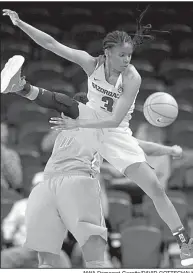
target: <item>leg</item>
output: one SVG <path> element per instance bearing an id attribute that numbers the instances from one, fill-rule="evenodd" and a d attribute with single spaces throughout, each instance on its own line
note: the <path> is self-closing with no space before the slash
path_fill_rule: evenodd
<path id="1" fill-rule="evenodd" d="M 47 252 L 38 252 L 39 268 L 56 268 L 54 269 L 61 268 L 69 268 L 71 267 L 70 262 L 62 257 L 62 255 L 59 255 Z"/>
<path id="2" fill-rule="evenodd" d="M 37 87 L 33 86 L 28 83 L 26 83 L 25 79 L 21 77 L 21 72 L 22 66 L 24 62 L 24 58 L 21 56 L 14 56 L 9 59 L 1 73 L 1 93 L 15 93 L 26 98 L 35 102 L 41 106 L 47 108 L 53 109 L 59 112 L 59 113 L 64 112 L 65 115 L 75 119 L 79 116 L 79 111 L 78 102 L 66 95 L 61 93 L 51 92 L 47 90 Z"/>
<path id="3" fill-rule="evenodd" d="M 21 246 L 17 246 L 16 248 L 15 246 L 13 247 L 2 250 L 1 255 L 1 268 L 37 268 L 38 264 L 38 260 L 37 253 L 34 251 L 29 250 Z"/>
<path id="4" fill-rule="evenodd" d="M 182 223 L 173 205 L 167 196 L 164 189 L 160 183 L 159 182 L 155 173 L 151 167 L 145 162 L 141 162 L 143 163 L 137 163 L 133 164 L 130 166 L 125 170 L 125 175 L 130 179 L 136 183 L 152 200 L 160 216 L 169 227 L 172 232 L 175 232 L 178 228 L 182 227 Z"/>
<path id="5" fill-rule="evenodd" d="M 176 238 L 178 243 L 181 248 L 181 253 L 182 265 L 191 265 L 193 262 L 193 242 L 185 231 L 182 223 L 175 208 L 172 203 L 167 196 L 164 189 L 159 182 L 154 172 L 149 165 L 145 161 L 140 163 L 135 163 L 125 169 L 125 175 L 133 181 L 140 187 L 144 190 L 144 191 L 152 200 L 158 213 L 163 220 L 168 226 L 173 234 Z"/>
<path id="6" fill-rule="evenodd" d="M 29 197 L 28 202 L 25 219 L 26 225 L 26 229 L 27 233 L 25 245 L 27 248 L 32 249 L 37 252 L 39 252 L 39 266 L 61 267 L 60 259 L 60 253 L 62 245 L 65 235 L 66 229 L 58 213 L 54 196 L 54 191 L 50 191 L 54 186 L 52 183 L 52 179 L 45 180 L 45 181 L 36 186 L 32 191 Z M 55 180 L 61 179 L 56 177 L 55 177 Z"/>
<path id="7" fill-rule="evenodd" d="M 27 83 L 23 86 L 23 89 L 17 92 L 17 94 L 27 98 L 30 100 L 34 101 L 34 102 L 42 107 L 56 110 L 60 113 L 62 112 L 66 115 L 74 119 L 76 119 L 79 115 L 79 113 L 78 102 L 66 95 L 61 93 L 53 92 L 44 89 L 39 87 L 33 86 L 31 84 Z"/>
<path id="8" fill-rule="evenodd" d="M 82 250 L 85 261 L 87 267 L 104 267 L 104 253 L 106 248 L 107 236 L 107 231 L 104 220 L 101 204 L 100 188 L 98 180 L 88 177 L 81 176 L 79 177 L 74 176 L 67 178 L 65 178 L 65 182 L 61 183 L 61 185 L 58 189 L 57 193 L 58 201 L 58 206 L 59 212 L 64 222 L 68 229 L 73 235 L 76 239 L 79 245 Z M 71 208 L 70 212 L 64 208 L 68 206 Z M 64 198 L 64 191 L 66 199 Z"/>
<path id="9" fill-rule="evenodd" d="M 59 256 L 60 255 L 51 254 L 53 253 L 43 252 L 38 252 L 38 256 L 39 264 L 38 268 L 56 268 L 58 267 L 54 267 L 58 264 Z"/>
<path id="10" fill-rule="evenodd" d="M 160 216 L 165 222 L 169 227 L 173 234 L 176 238 L 181 248 L 181 253 L 182 265 L 191 265 L 193 262 L 193 242 L 186 233 L 183 226 L 181 221 L 173 205 L 167 196 L 163 188 L 160 184 L 152 168 L 146 163 L 146 159 L 143 150 L 139 146 L 138 141 L 132 136 L 129 127 L 127 130 L 123 129 L 121 133 L 120 130 L 106 130 L 104 137 L 105 141 L 100 144 L 100 155 L 104 158 L 118 170 L 133 181 L 139 185 L 149 196 L 152 200 Z"/>
<path id="11" fill-rule="evenodd" d="M 143 150 L 139 146 L 137 140 L 131 136 L 131 132 L 128 128 L 128 132 L 123 130 L 123 132 L 116 131 L 112 133 L 110 132 L 106 133 L 106 142 L 101 144 L 100 150 L 102 154 L 101 155 L 113 165 L 117 169 L 121 172 L 127 177 L 133 181 L 152 199 L 155 206 L 160 216 L 166 223 L 168 225 L 172 232 L 176 232 L 182 225 L 181 221 L 173 205 L 167 196 L 163 188 L 159 182 L 155 173 L 151 167 L 147 164 Z"/>
<path id="12" fill-rule="evenodd" d="M 105 262 L 104 258 L 106 247 L 107 242 L 100 236 L 97 235 L 93 235 L 89 237 L 89 238 L 83 246 L 81 247 L 86 265 L 87 268 L 104 268 L 105 266 Z"/>

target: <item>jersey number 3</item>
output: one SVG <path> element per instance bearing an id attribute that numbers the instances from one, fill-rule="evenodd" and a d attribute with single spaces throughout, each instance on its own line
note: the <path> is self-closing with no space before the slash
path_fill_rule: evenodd
<path id="1" fill-rule="evenodd" d="M 103 109 L 107 110 L 108 112 L 112 112 L 113 110 L 113 106 L 114 100 L 112 98 L 105 96 L 103 98 L 102 96 L 102 101 L 105 102 L 104 107 L 100 107 Z"/>

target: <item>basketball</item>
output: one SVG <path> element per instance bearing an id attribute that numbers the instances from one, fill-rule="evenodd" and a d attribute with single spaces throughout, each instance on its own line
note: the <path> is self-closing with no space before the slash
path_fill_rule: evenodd
<path id="1" fill-rule="evenodd" d="M 173 123 L 177 117 L 178 115 L 178 105 L 174 97 L 167 93 L 161 92 L 157 92 L 152 94 L 146 99 L 146 100 L 144 104 L 143 111 L 145 117 L 148 122 L 153 125 L 159 127 L 165 127 Z"/>

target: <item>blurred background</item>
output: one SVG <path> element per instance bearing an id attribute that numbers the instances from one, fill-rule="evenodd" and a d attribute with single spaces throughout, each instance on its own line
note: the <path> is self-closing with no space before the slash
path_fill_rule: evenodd
<path id="1" fill-rule="evenodd" d="M 150 8 L 144 19 L 144 24 L 152 23 L 153 29 L 170 31 L 170 33 L 164 32 L 155 32 L 155 41 L 145 43 L 134 52 L 132 60 L 142 77 L 142 84 L 131 123 L 131 128 L 137 138 L 170 145 L 181 145 L 184 149 L 183 159 L 174 161 L 169 156 L 155 157 L 149 157 L 148 159 L 168 193 L 182 220 L 189 232 L 193 237 L 193 19 L 193 7 L 191 2 L 162 3 L 152 3 Z M 43 169 L 51 153 L 57 132 L 50 132 L 48 121 L 51 116 L 56 116 L 55 112 L 39 107 L 26 99 L 13 94 L 3 94 L 1 98 L 1 267 L 8 268 L 32 268 L 37 266 L 37 258 L 34 252 L 26 252 L 20 248 L 25 238 L 24 216 L 28 197 L 32 188 L 43 179 Z M 134 268 L 180 268 L 179 249 L 170 231 L 158 215 L 151 201 L 138 186 L 124 177 L 105 161 L 101 169 L 100 181 L 103 191 L 103 204 L 107 225 L 109 232 L 107 258 L 111 267 Z M 21 19 L 47 33 L 66 45 L 75 48 L 85 50 L 95 57 L 102 53 L 102 40 L 107 32 L 117 29 L 134 34 L 136 27 L 136 18 L 140 13 L 137 9 L 143 10 L 148 3 L 104 2 L 70 2 L 1 2 L 1 7 L 15 10 L 19 15 Z M 23 72 L 29 82 L 34 85 L 73 96 L 79 92 L 87 92 L 87 85 L 86 76 L 80 67 L 61 58 L 37 45 L 24 33 L 12 25 L 10 19 L 1 15 L 1 71 L 9 58 L 16 54 L 23 55 L 26 59 Z M 150 94 L 161 91 L 173 94 L 179 105 L 179 114 L 177 120 L 170 126 L 166 128 L 156 128 L 146 122 L 142 112 L 143 103 Z M 61 255 L 67 267 L 80 268 L 84 266 L 80 250 L 73 236 L 69 233 L 64 241 Z"/>

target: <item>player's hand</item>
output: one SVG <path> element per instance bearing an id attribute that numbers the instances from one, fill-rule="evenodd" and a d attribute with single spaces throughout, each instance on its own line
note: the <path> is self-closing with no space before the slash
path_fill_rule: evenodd
<path id="1" fill-rule="evenodd" d="M 182 148 L 180 146 L 176 145 L 175 145 L 171 147 L 171 155 L 173 158 L 174 159 L 178 159 L 182 158 L 183 152 Z"/>
<path id="2" fill-rule="evenodd" d="M 9 16 L 13 24 L 14 25 L 18 25 L 18 24 L 20 20 L 18 14 L 14 11 L 7 9 L 3 9 L 3 16 L 7 16 L 5 15 Z"/>
<path id="3" fill-rule="evenodd" d="M 57 117 L 52 117 L 49 122 L 53 124 L 54 124 L 56 125 L 50 128 L 52 129 L 61 131 L 64 130 L 70 130 L 78 128 L 78 124 L 77 121 L 66 116 L 62 113 L 61 116 L 61 118 Z"/>

